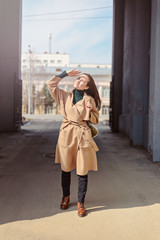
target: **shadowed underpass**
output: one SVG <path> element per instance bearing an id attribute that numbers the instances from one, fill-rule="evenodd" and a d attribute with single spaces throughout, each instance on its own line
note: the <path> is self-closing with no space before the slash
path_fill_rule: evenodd
<path id="1" fill-rule="evenodd" d="M 160 163 L 153 164 L 147 157 L 145 150 L 131 147 L 127 138 L 119 134 L 113 134 L 101 121 L 98 126 L 99 134 L 95 139 L 100 150 L 97 154 L 98 158 L 98 172 L 89 171 L 89 177 L 88 190 L 85 203 L 87 211 L 87 216 L 82 219 L 78 217 L 76 208 L 77 198 L 77 178 L 75 170 L 72 172 L 71 189 L 71 203 L 69 209 L 64 211 L 60 210 L 61 192 L 60 179 L 61 181 L 61 172 L 60 165 L 54 163 L 55 146 L 57 141 L 59 128 L 61 123 L 59 118 L 53 116 L 42 119 L 32 119 L 31 122 L 23 126 L 21 133 L 8 133 L 0 134 L 0 239 L 6 240 L 11 239 L 44 239 L 83 239 L 113 239 L 117 240 L 132 239 L 159 239 L 160 205 Z"/>

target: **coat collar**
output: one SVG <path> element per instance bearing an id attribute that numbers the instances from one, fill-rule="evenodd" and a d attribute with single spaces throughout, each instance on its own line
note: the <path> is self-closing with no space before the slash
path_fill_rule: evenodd
<path id="1" fill-rule="evenodd" d="M 83 96 L 84 97 L 80 100 L 75 104 L 73 104 L 73 100 L 74 92 L 73 94 L 74 88 L 72 91 L 71 102 L 72 100 L 72 106 L 81 105 L 83 101 L 85 101 L 90 100 L 90 96 L 87 95 L 85 91 Z"/>

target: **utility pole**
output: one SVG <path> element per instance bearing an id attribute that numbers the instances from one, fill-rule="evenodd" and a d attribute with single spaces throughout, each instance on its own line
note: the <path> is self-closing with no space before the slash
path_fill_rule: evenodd
<path id="1" fill-rule="evenodd" d="M 50 32 L 49 37 L 49 54 L 53 53 L 52 52 L 52 34 Z"/>
<path id="2" fill-rule="evenodd" d="M 32 50 L 31 52 L 31 47 L 32 46 L 28 45 L 29 51 L 29 69 L 28 84 L 28 114 L 31 114 L 32 112 L 32 89 L 31 74 L 31 56 Z"/>

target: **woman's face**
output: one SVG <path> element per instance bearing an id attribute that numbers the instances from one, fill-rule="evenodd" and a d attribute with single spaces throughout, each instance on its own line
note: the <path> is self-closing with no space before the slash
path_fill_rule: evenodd
<path id="1" fill-rule="evenodd" d="M 89 88 L 87 85 L 87 84 L 89 80 L 88 76 L 84 74 L 80 75 L 75 81 L 74 84 L 74 88 L 76 88 L 78 90 L 84 90 Z"/>

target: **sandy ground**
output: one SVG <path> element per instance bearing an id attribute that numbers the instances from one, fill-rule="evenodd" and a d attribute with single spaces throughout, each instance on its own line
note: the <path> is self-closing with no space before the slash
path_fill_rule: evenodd
<path id="1" fill-rule="evenodd" d="M 69 209 L 60 211 L 61 191 L 60 181 L 61 175 L 60 165 L 54 163 L 55 146 L 58 136 L 58 130 L 60 126 L 60 118 L 51 117 L 40 119 L 33 118 L 31 122 L 23 126 L 21 133 L 6 133 L 0 134 L 0 240 L 75 240 L 160 240 L 160 163 L 153 163 L 148 159 L 147 154 L 143 149 L 131 147 L 127 138 L 119 134 L 112 134 L 109 128 L 105 126 L 102 122 L 98 125 L 99 133 L 95 140 L 100 150 L 97 155 L 99 171 L 95 172 L 89 171 L 89 177 L 88 190 L 85 203 L 87 211 L 86 217 L 82 218 L 78 217 L 76 208 L 77 196 L 77 178 L 75 170 L 72 172 L 71 193 L 71 203 Z"/>

